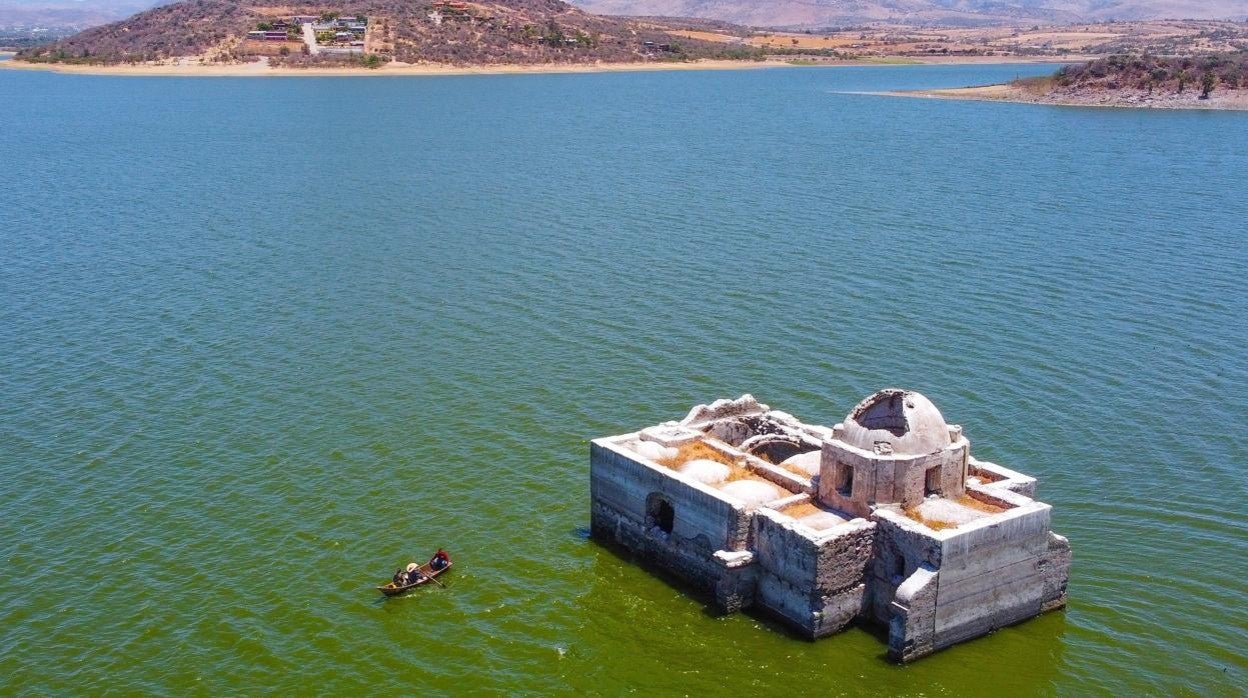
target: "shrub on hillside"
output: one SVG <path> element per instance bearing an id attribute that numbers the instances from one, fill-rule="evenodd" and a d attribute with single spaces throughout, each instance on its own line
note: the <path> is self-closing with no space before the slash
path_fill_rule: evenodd
<path id="1" fill-rule="evenodd" d="M 1139 55 L 1120 54 L 1080 64 L 1063 67 L 1051 78 L 1057 86 L 1063 88 L 1100 87 L 1110 89 L 1125 87 L 1153 90 L 1171 91 L 1181 93 L 1198 80 L 1206 96 L 1220 84 L 1230 89 L 1238 89 L 1244 74 L 1248 73 L 1248 50 L 1197 57 L 1163 57 L 1145 54 Z M 1039 83 L 1033 81 L 1018 81 L 1019 85 Z"/>

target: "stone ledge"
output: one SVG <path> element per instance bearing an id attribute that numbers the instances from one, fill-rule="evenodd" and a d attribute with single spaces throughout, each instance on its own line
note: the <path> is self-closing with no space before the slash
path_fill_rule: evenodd
<path id="1" fill-rule="evenodd" d="M 734 569 L 744 567 L 753 563 L 755 559 L 755 554 L 750 551 L 736 551 L 718 550 L 713 555 L 713 559 L 727 569 Z"/>

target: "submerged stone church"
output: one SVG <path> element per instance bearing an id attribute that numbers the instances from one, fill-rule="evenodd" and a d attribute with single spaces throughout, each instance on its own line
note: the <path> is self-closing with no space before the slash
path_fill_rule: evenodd
<path id="1" fill-rule="evenodd" d="M 598 539 L 615 543 L 710 595 L 725 611 L 760 608 L 813 639 L 835 634 L 856 620 L 886 626 L 890 657 L 905 662 L 1065 605 L 1071 554 L 1068 540 L 1050 531 L 1050 506 L 1035 500 L 1036 479 L 970 456 L 970 445 L 960 426 L 947 424 L 935 406 L 920 393 L 889 388 L 868 396 L 834 427 L 807 425 L 748 396 L 694 407 L 685 419 L 591 442 L 592 533 Z"/>

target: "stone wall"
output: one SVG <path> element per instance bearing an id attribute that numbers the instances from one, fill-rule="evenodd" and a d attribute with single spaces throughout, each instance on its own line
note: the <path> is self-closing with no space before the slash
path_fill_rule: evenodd
<path id="1" fill-rule="evenodd" d="M 661 568 L 697 590 L 711 595 L 728 611 L 752 604 L 753 572 L 736 560 L 731 565 L 716 556 L 717 551 L 746 551 L 750 534 L 750 514 L 745 509 L 722 498 L 713 490 L 660 466 L 647 463 L 604 438 L 591 443 L 591 532 L 595 538 L 622 546 L 649 564 Z M 675 510 L 671 532 L 663 531 L 654 520 L 647 506 L 656 496 L 666 499 Z"/>
<path id="2" fill-rule="evenodd" d="M 890 656 L 905 662 L 1064 605 L 1070 555 L 1065 539 L 1050 533 L 1050 507 L 1000 490 L 1000 497 L 1026 501 L 1011 510 L 949 530 L 933 531 L 889 509 L 876 510 L 876 550 L 869 578 L 870 613 L 876 621 L 888 623 L 890 630 Z"/>
<path id="3" fill-rule="evenodd" d="M 830 506 L 863 517 L 869 516 L 873 505 L 898 503 L 904 506 L 916 506 L 928 494 L 927 477 L 929 471 L 933 471 L 937 482 L 933 490 L 955 499 L 964 493 L 969 443 L 959 433 L 959 438 L 950 446 L 938 452 L 924 455 L 882 455 L 866 452 L 833 439 L 824 442 L 821 459 L 818 495 L 821 501 Z M 845 474 L 852 469 L 852 485 L 848 492 L 844 491 Z"/>
<path id="4" fill-rule="evenodd" d="M 1050 506 L 1040 503 L 1033 503 L 981 521 L 974 522 L 953 530 L 943 542 L 935 625 L 935 649 L 940 648 L 974 637 L 1039 614 L 1043 606 L 1044 584 L 1041 563 L 1049 554 Z"/>
<path id="5" fill-rule="evenodd" d="M 1037 495 L 1037 479 L 993 463 L 979 460 L 973 457 L 968 457 L 968 475 L 981 478 L 985 487 L 1003 489 L 1034 499 Z"/>
<path id="6" fill-rule="evenodd" d="M 1041 610 L 1045 612 L 1065 607 L 1067 601 L 1067 588 L 1072 560 L 1072 553 L 1068 540 L 1064 537 L 1050 532 L 1048 550 L 1039 563 L 1043 588 Z"/>
<path id="7" fill-rule="evenodd" d="M 753 564 L 755 555 L 751 552 L 740 552 L 718 551 L 712 557 L 722 568 L 712 591 L 718 606 L 726 612 L 734 612 L 753 605 L 755 599 L 757 566 Z"/>
<path id="8" fill-rule="evenodd" d="M 887 626 L 893 622 L 893 604 L 898 588 L 917 570 L 924 567 L 935 570 L 940 568 L 943 558 L 942 544 L 935 532 L 897 512 L 887 509 L 877 509 L 871 520 L 878 526 L 874 541 L 873 557 L 867 574 L 868 596 L 865 612 L 870 619 Z"/>
<path id="9" fill-rule="evenodd" d="M 812 635 L 814 619 L 810 601 L 810 590 L 815 581 L 818 552 L 815 542 L 795 531 L 795 525 L 790 518 L 766 509 L 756 513 L 753 523 L 754 546 L 758 568 L 756 572 L 756 603 L 769 610 L 800 632 Z"/>
<path id="10" fill-rule="evenodd" d="M 596 504 L 591 514 L 593 535 L 600 540 L 624 547 L 646 565 L 659 568 L 686 584 L 693 590 L 713 598 L 731 612 L 752 604 L 752 580 L 744 590 L 739 588 L 741 575 L 735 571 L 731 572 L 716 560 L 713 552 L 693 541 L 660 532 L 653 527 L 647 528 L 611 509 Z"/>
<path id="11" fill-rule="evenodd" d="M 693 541 L 701 536 L 710 553 L 721 549 L 735 551 L 747 549 L 749 532 L 749 513 L 741 506 L 730 501 L 715 490 L 656 464 L 651 464 L 605 439 L 591 441 L 591 498 L 594 503 L 613 510 L 641 525 L 649 525 L 647 506 L 654 494 L 667 500 L 675 510 L 673 536 Z"/>
<path id="12" fill-rule="evenodd" d="M 818 608 L 814 632 L 814 637 L 822 637 L 839 632 L 855 619 L 863 615 L 866 602 L 867 578 L 873 554 L 876 525 L 864 519 L 855 519 L 829 530 L 830 536 L 819 541 L 814 591 L 812 601 Z"/>
<path id="13" fill-rule="evenodd" d="M 939 582 L 937 571 L 925 563 L 909 575 L 897 589 L 895 595 L 888 608 L 889 655 L 893 660 L 904 662 L 919 658 L 935 651 L 934 637 L 935 613 Z"/>
<path id="14" fill-rule="evenodd" d="M 754 546 L 757 558 L 757 580 L 756 602 L 771 611 L 799 631 L 813 638 L 837 633 L 861 613 L 865 589 L 865 573 L 872 554 L 875 525 L 861 518 L 825 531 L 807 529 L 786 516 L 767 509 L 760 509 L 754 516 Z"/>

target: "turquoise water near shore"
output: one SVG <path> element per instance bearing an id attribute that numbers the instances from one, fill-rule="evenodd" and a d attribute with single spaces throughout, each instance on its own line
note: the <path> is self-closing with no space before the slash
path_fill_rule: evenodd
<path id="1" fill-rule="evenodd" d="M 968 85 L 1049 71 L 1042 66 L 891 66 L 730 72 L 349 79 L 108 78 L 0 71 L 0 349 L 0 693 L 273 693 L 652 694 L 776 690 L 795 695 L 1133 694 L 1240 695 L 1248 681 L 1248 438 L 1248 248 L 1248 115 L 1083 109 L 877 97 L 843 92 Z M 835 423 L 868 392 L 894 384 L 922 390 L 970 437 L 974 454 L 1033 475 L 1075 553 L 1069 607 L 901 668 L 884 661 L 884 642 L 865 629 L 809 644 L 752 615 L 714 616 L 701 601 L 588 539 L 588 439 L 682 416 L 691 404 L 748 393 L 811 422 Z M 372 588 L 402 562 L 442 545 L 456 557 L 445 588 L 384 602 Z"/>

